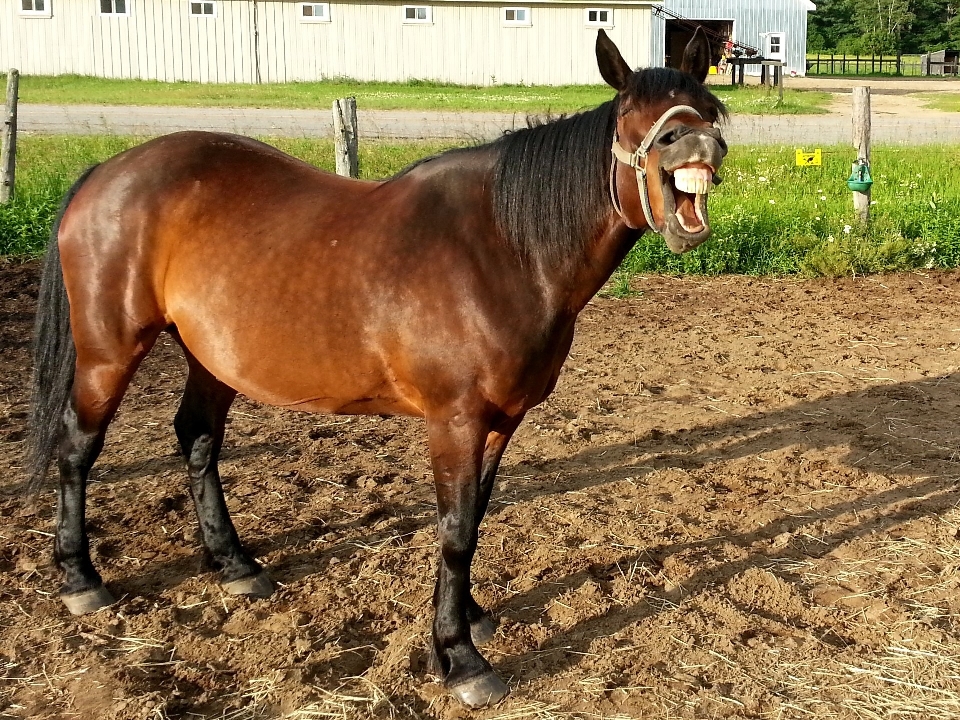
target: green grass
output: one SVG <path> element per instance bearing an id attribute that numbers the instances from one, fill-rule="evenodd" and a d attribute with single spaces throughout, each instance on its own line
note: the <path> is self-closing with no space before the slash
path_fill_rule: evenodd
<path id="1" fill-rule="evenodd" d="M 925 104 L 929 108 L 943 111 L 954 112 L 960 112 L 960 93 L 919 93 L 918 96 Z"/>
<path id="2" fill-rule="evenodd" d="M 733 87 L 720 85 L 711 85 L 710 90 L 725 103 L 730 113 L 737 114 L 784 115 L 815 114 L 827 113 L 826 107 L 832 99 L 832 94 L 825 92 L 784 89 L 783 99 L 779 100 L 778 91 L 756 86 Z"/>
<path id="3" fill-rule="evenodd" d="M 516 112 L 527 114 L 551 112 L 567 113 L 594 107 L 612 98 L 614 93 L 608 86 L 524 86 L 502 85 L 490 87 L 454 86 L 422 81 L 403 83 L 371 83 L 348 80 L 260 85 L 238 84 L 166 83 L 152 81 L 107 79 L 68 75 L 54 77 L 25 75 L 20 82 L 20 99 L 22 103 L 121 105 L 173 105 L 199 107 L 244 107 L 322 109 L 328 112 L 333 100 L 347 96 L 356 96 L 359 109 L 384 110 L 412 109 L 419 110 Z M 828 94 L 787 91 L 782 106 L 763 89 L 754 87 L 731 91 L 725 87 L 719 90 L 734 112 L 755 113 L 789 113 L 817 112 L 829 99 Z"/>
<path id="4" fill-rule="evenodd" d="M 671 254 L 657 236 L 645 235 L 624 262 L 622 273 L 667 272 L 671 273 L 841 276 L 923 268 L 960 268 L 960 147 L 878 147 L 873 150 L 872 220 L 869 228 L 860 227 L 853 212 L 852 196 L 845 183 L 855 157 L 853 150 L 844 146 L 825 149 L 823 167 L 797 168 L 794 163 L 794 147 L 733 147 L 720 173 L 724 180 L 710 200 L 713 237 L 696 251 L 680 256 Z"/>
<path id="5" fill-rule="evenodd" d="M 724 273 L 831 276 L 914 269 L 960 267 L 960 146 L 911 148 L 875 147 L 873 157 L 874 194 L 873 220 L 869 229 L 860 228 L 854 220 L 852 197 L 845 184 L 854 156 L 851 148 L 826 148 L 823 168 L 796 168 L 793 147 L 733 147 L 720 173 L 725 179 L 710 201 L 714 236 L 698 250 L 679 256 L 670 253 L 659 236 L 647 233 L 627 257 L 614 285 L 625 291 L 633 274 L 656 272 L 702 274 Z M 0 207 L 0 255 L 31 256 L 42 251 L 61 196 L 84 167 L 137 143 L 137 138 L 107 137 L 23 137 L 19 146 L 17 196 L 12 204 Z M 369 179 L 391 175 L 412 161 L 450 146 L 439 143 L 365 143 L 361 147 L 361 175 Z M 282 149 L 326 169 L 333 169 L 332 143 L 321 140 L 294 139 L 271 141 Z"/>

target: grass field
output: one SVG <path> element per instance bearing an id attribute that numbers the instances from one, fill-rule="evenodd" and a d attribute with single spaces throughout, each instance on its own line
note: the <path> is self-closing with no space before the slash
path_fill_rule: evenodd
<path id="1" fill-rule="evenodd" d="M 584 86 L 533 87 L 504 85 L 489 87 L 454 86 L 428 82 L 390 83 L 368 83 L 349 80 L 259 85 L 245 84 L 164 83 L 153 81 L 103 79 L 78 76 L 25 76 L 20 81 L 20 101 L 26 103 L 226 107 L 319 108 L 329 109 L 334 99 L 354 95 L 361 109 L 388 110 L 406 109 L 423 110 L 519 112 L 526 113 L 566 113 L 593 107 L 611 98 L 614 92 L 606 85 Z M 733 112 L 756 114 L 794 114 L 822 112 L 830 97 L 825 93 L 786 90 L 782 104 L 762 87 L 735 88 L 714 88 Z"/>
<path id="2" fill-rule="evenodd" d="M 874 192 L 873 221 L 868 231 L 857 226 L 845 181 L 854 158 L 851 148 L 827 148 L 823 168 L 795 168 L 793 147 L 733 147 L 721 171 L 724 181 L 710 201 L 715 236 L 698 250 L 679 257 L 670 253 L 658 235 L 646 234 L 630 254 L 617 277 L 613 291 L 624 290 L 632 274 L 651 272 L 706 274 L 793 274 L 835 276 L 920 268 L 960 268 L 960 146 L 940 148 L 875 148 L 873 159 Z M 0 255 L 29 256 L 42 252 L 59 199 L 82 168 L 139 142 L 133 137 L 24 137 L 20 145 L 17 196 L 10 206 L 0 206 Z M 368 144 L 361 145 L 361 176 L 371 179 L 390 175 L 420 157 L 444 148 L 440 143 Z M 328 170 L 333 168 L 333 147 L 330 141 L 298 139 L 271 141 L 282 149 Z"/>
<path id="3" fill-rule="evenodd" d="M 929 108 L 943 111 L 956 112 L 960 112 L 960 93 L 922 93 L 917 95 Z"/>
<path id="4" fill-rule="evenodd" d="M 873 188 L 870 229 L 859 227 L 852 206 L 852 195 L 845 184 L 855 157 L 853 150 L 844 146 L 825 149 L 823 167 L 796 168 L 793 147 L 733 147 L 720 173 L 726 179 L 710 201 L 714 236 L 696 251 L 680 256 L 672 255 L 652 236 L 645 236 L 623 264 L 622 275 L 642 272 L 776 274 L 800 274 L 810 276 L 839 276 L 912 269 L 960 267 L 960 147 L 874 147 L 872 161 Z"/>

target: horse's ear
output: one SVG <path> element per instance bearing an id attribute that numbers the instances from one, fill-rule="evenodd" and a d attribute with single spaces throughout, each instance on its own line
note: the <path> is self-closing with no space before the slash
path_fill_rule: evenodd
<path id="1" fill-rule="evenodd" d="M 704 82 L 708 74 L 711 61 L 711 51 L 710 44 L 702 28 L 698 27 L 685 49 L 680 69 L 696 78 L 700 83 Z"/>
<path id="2" fill-rule="evenodd" d="M 629 66 L 622 57 L 618 48 L 601 28 L 598 32 L 596 44 L 596 52 L 598 67 L 602 77 L 610 86 L 619 91 L 626 87 L 627 81 L 632 72 Z"/>

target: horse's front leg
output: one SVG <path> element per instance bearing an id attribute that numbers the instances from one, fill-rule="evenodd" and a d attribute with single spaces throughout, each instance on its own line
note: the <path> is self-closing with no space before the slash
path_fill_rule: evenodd
<path id="1" fill-rule="evenodd" d="M 506 420 L 488 433 L 484 448 L 477 505 L 478 509 L 476 523 L 480 524 L 485 516 L 501 459 L 508 444 L 524 415 L 520 415 Z M 471 637 L 476 647 L 486 644 L 493 638 L 496 630 L 496 624 L 489 614 L 472 598 L 472 591 L 468 601 L 467 616 L 471 630 Z M 439 582 L 434 599 L 435 606 L 439 589 Z"/>
<path id="2" fill-rule="evenodd" d="M 469 614 L 475 614 L 478 608 L 470 596 L 470 566 L 477 547 L 479 521 L 486 504 L 481 488 L 481 473 L 484 463 L 485 447 L 490 427 L 489 422 L 478 414 L 460 413 L 447 417 L 426 419 L 438 502 L 438 530 L 440 551 L 433 639 L 434 650 L 445 685 L 457 698 L 470 707 L 478 707 L 498 702 L 509 690 L 477 650 L 472 639 Z"/>

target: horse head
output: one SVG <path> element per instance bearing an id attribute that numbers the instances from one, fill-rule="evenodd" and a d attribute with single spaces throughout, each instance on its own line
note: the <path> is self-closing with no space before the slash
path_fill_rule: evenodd
<path id="1" fill-rule="evenodd" d="M 656 68 L 632 71 L 615 45 L 601 29 L 598 34 L 596 52 L 599 70 L 604 80 L 618 92 L 616 127 L 612 141 L 610 192 L 614 206 L 627 226 L 636 229 L 651 229 L 663 236 L 669 248 L 676 254 L 692 250 L 710 236 L 708 198 L 712 187 L 720 182 L 716 174 L 728 149 L 716 124 L 727 114 L 724 105 L 703 85 L 710 66 L 710 45 L 699 27 L 685 50 L 681 70 Z"/>

